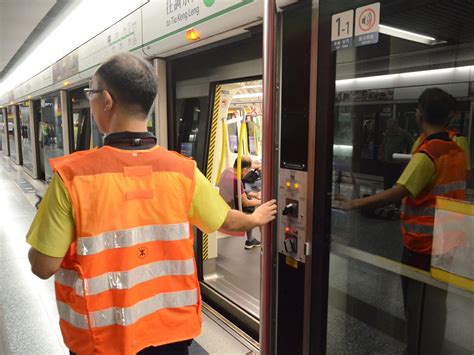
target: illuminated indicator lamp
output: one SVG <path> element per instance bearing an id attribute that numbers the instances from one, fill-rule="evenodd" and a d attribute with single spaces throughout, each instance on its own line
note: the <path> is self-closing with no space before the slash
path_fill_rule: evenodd
<path id="1" fill-rule="evenodd" d="M 201 39 L 201 35 L 199 31 L 197 29 L 193 28 L 192 28 L 186 31 L 186 39 L 189 41 L 196 41 L 200 39 Z"/>
<path id="2" fill-rule="evenodd" d="M 295 189 L 299 189 L 299 183 L 295 183 L 294 186 Z"/>
<path id="3" fill-rule="evenodd" d="M 289 227 L 285 227 L 285 233 L 290 233 L 290 228 Z"/>
<path id="4" fill-rule="evenodd" d="M 68 86 L 69 84 L 69 82 L 68 81 L 64 81 L 63 84 L 64 86 Z"/>
<path id="5" fill-rule="evenodd" d="M 289 188 L 291 187 L 291 183 L 290 182 L 286 182 L 286 187 Z"/>

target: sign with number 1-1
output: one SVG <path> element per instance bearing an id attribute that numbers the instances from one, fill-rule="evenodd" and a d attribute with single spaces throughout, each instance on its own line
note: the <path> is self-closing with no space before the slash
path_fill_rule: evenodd
<path id="1" fill-rule="evenodd" d="M 354 13 L 353 9 L 345 12 L 339 13 L 332 16 L 331 42 L 332 48 L 333 50 L 337 50 L 352 47 L 353 43 Z"/>

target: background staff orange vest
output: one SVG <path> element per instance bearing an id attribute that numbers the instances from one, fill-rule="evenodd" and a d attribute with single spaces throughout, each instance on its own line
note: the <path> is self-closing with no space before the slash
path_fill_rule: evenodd
<path id="1" fill-rule="evenodd" d="M 467 160 L 466 154 L 457 144 L 452 141 L 453 137 L 453 132 L 447 132 L 449 136 L 449 140 L 434 139 L 424 139 L 415 152 L 427 154 L 435 165 L 436 176 L 434 181 L 431 186 L 424 191 L 417 199 L 413 199 L 409 196 L 404 198 L 402 206 L 402 229 L 404 245 L 409 249 L 415 252 L 423 254 L 431 254 L 432 250 L 432 245 L 434 221 L 434 216 L 437 196 L 442 196 L 459 200 L 464 200 L 465 196 Z"/>
<path id="2" fill-rule="evenodd" d="M 194 190 L 195 162 L 158 147 L 143 151 L 126 151 L 107 146 L 99 149 L 53 160 L 52 165 L 61 177 L 72 199 L 76 226 L 76 236 L 55 278 L 56 297 L 60 316 L 60 326 L 66 344 L 70 350 L 78 354 L 107 353 L 133 354 L 145 348 L 194 338 L 201 333 L 201 302 L 193 249 L 193 235 L 188 216 Z"/>

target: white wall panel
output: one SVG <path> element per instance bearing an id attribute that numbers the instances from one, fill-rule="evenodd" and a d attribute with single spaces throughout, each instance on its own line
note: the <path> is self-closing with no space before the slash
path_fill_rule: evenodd
<path id="1" fill-rule="evenodd" d="M 184 51 L 200 42 L 191 43 L 185 39 L 185 31 L 191 28 L 196 28 L 200 33 L 201 39 L 206 40 L 218 34 L 259 21 L 263 14 L 263 0 L 231 0 L 223 1 L 193 0 L 181 1 L 181 7 L 175 7 L 173 2 L 157 0 L 152 0 L 142 8 L 143 13 L 144 53 L 149 56 L 162 56 L 170 51 L 179 48 Z M 211 4 L 209 7 L 206 3 Z"/>

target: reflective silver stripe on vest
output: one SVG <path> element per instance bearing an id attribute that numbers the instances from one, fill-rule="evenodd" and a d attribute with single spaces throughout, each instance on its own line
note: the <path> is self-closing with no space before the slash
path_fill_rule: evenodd
<path id="1" fill-rule="evenodd" d="M 83 283 L 81 278 L 80 278 L 75 270 L 66 269 L 60 268 L 55 275 L 55 282 L 60 284 L 71 288 L 75 290 L 76 294 L 83 296 L 84 292 L 83 291 Z"/>
<path id="2" fill-rule="evenodd" d="M 444 195 L 457 190 L 462 190 L 466 189 L 466 182 L 464 181 L 455 181 L 457 182 L 453 182 L 446 184 L 442 184 L 434 186 L 430 192 L 430 194 L 437 195 Z"/>
<path id="3" fill-rule="evenodd" d="M 189 223 L 158 225 L 146 226 L 125 230 L 107 232 L 96 236 L 88 237 L 79 237 L 77 244 L 77 254 L 83 256 L 96 254 L 106 250 L 128 247 L 143 243 L 155 241 L 173 241 L 189 239 Z"/>
<path id="4" fill-rule="evenodd" d="M 408 216 L 425 216 L 434 217 L 436 208 L 432 207 L 417 207 L 409 205 L 407 205 L 403 203 L 400 211 Z"/>
<path id="5" fill-rule="evenodd" d="M 85 329 L 89 329 L 89 326 L 87 316 L 76 312 L 66 304 L 60 301 L 57 301 L 57 306 L 59 315 L 62 320 L 78 328 Z"/>
<path id="6" fill-rule="evenodd" d="M 186 291 L 182 291 L 166 293 L 162 293 L 139 302 L 133 306 L 125 308 L 120 308 L 116 307 L 94 312 L 90 314 L 93 327 L 101 327 L 115 325 L 127 326 L 136 322 L 141 318 L 163 309 L 172 308 L 177 308 L 196 305 L 198 301 L 198 294 L 197 289 Z"/>
<path id="7" fill-rule="evenodd" d="M 408 223 L 405 222 L 404 225 L 406 232 L 413 233 L 424 234 L 433 235 L 433 233 L 434 227 L 425 225 Z"/>
<path id="8" fill-rule="evenodd" d="M 187 260 L 160 261 L 144 265 L 128 271 L 118 272 L 111 272 L 89 279 L 85 280 L 87 295 L 95 295 L 108 290 L 118 290 L 131 288 L 143 282 L 149 281 L 156 278 L 166 276 L 191 275 L 194 273 L 194 262 L 192 258 Z"/>
<path id="9" fill-rule="evenodd" d="M 184 276 L 194 274 L 194 261 L 192 258 L 185 260 L 179 260 L 159 261 L 140 266 L 129 271 L 115 272 L 108 272 L 96 277 L 84 280 L 87 290 L 87 295 L 95 295 L 110 290 L 116 289 L 118 290 L 131 288 L 143 282 L 149 281 L 156 278 L 166 276 Z M 77 295 L 84 296 L 84 291 L 83 282 L 76 271 L 61 268 L 55 275 L 55 281 L 63 285 L 74 289 Z"/>

